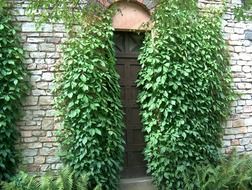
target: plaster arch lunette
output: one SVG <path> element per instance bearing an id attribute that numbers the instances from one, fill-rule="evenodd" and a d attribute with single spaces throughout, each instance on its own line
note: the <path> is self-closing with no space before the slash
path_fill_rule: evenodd
<path id="1" fill-rule="evenodd" d="M 104 6 L 108 8 L 112 6 L 113 5 L 115 5 L 117 10 L 114 16 L 113 17 L 113 26 L 116 30 L 123 31 L 137 31 L 148 30 L 147 26 L 151 24 L 150 21 L 150 17 L 153 10 L 155 6 L 154 2 L 150 0 L 99 0 L 100 3 Z"/>

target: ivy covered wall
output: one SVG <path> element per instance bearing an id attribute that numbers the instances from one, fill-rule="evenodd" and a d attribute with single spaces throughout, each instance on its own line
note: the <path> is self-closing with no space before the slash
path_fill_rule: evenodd
<path id="1" fill-rule="evenodd" d="M 22 163 L 30 171 L 44 171 L 48 169 L 56 170 L 61 164 L 56 154 L 57 146 L 55 135 L 55 130 L 58 126 L 57 119 L 54 115 L 53 102 L 53 97 L 51 92 L 55 71 L 55 64 L 59 61 L 61 54 L 60 47 L 66 36 L 64 26 L 60 23 L 56 23 L 52 25 L 48 24 L 44 24 L 40 30 L 36 32 L 35 24 L 31 21 L 27 15 L 27 7 L 29 1 L 21 0 L 14 0 L 15 17 L 16 21 L 21 27 L 22 42 L 26 51 L 25 58 L 25 63 L 31 74 L 30 80 L 32 85 L 32 89 L 27 99 L 23 101 L 23 108 L 24 116 L 18 124 L 21 131 L 21 137 L 20 146 L 24 158 Z M 229 48 L 231 55 L 231 67 L 234 80 L 233 88 L 242 95 L 232 104 L 232 115 L 226 125 L 225 134 L 223 141 L 223 152 L 229 152 L 232 147 L 236 147 L 239 152 L 248 152 L 252 151 L 252 83 L 252 23 L 240 22 L 235 22 L 232 14 L 228 11 L 224 18 L 223 25 L 223 29 L 225 37 L 229 44 Z M 216 5 L 214 2 L 200 0 L 200 6 L 206 6 Z M 234 1 L 231 6 L 240 1 Z"/>

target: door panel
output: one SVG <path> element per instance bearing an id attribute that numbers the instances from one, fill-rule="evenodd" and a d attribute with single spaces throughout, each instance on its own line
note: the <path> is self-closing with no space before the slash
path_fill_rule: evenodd
<path id="1" fill-rule="evenodd" d="M 138 54 L 143 41 L 143 34 L 139 35 L 135 33 L 127 32 L 115 32 L 115 46 L 117 62 L 116 68 L 120 76 L 121 93 L 121 97 L 123 105 L 125 126 L 125 139 L 126 143 L 125 147 L 124 168 L 122 174 L 122 178 L 141 177 L 146 176 L 146 163 L 144 160 L 143 152 L 145 145 L 144 140 L 144 136 L 142 130 L 142 126 L 140 120 L 139 111 L 139 107 L 137 104 L 137 95 L 138 91 L 136 85 L 137 75 L 140 69 L 140 65 L 137 60 Z"/>

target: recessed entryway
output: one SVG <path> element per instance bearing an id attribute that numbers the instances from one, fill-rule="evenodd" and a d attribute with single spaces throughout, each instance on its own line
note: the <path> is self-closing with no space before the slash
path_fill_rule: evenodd
<path id="1" fill-rule="evenodd" d="M 115 38 L 116 56 L 117 62 L 116 67 L 118 72 L 120 76 L 121 96 L 122 101 L 123 105 L 124 116 L 125 130 L 125 138 L 126 144 L 125 149 L 124 164 L 123 171 L 121 175 L 122 178 L 129 178 L 142 177 L 146 176 L 146 163 L 144 160 L 143 152 L 145 145 L 144 141 L 144 137 L 141 124 L 139 112 L 139 106 L 137 103 L 138 88 L 137 90 L 136 83 L 137 75 L 140 69 L 140 65 L 137 59 L 139 52 L 140 48 L 142 45 L 144 37 L 143 33 L 139 34 L 131 32 L 115 32 Z"/>

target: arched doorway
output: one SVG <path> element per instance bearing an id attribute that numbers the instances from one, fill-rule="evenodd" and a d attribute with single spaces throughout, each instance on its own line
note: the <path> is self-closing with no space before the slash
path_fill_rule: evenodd
<path id="1" fill-rule="evenodd" d="M 124 164 L 123 171 L 121 177 L 124 178 L 142 177 L 146 176 L 146 164 L 144 160 L 143 151 L 145 146 L 144 139 L 141 122 L 140 123 L 139 107 L 137 103 L 137 98 L 138 90 L 136 84 L 137 75 L 140 69 L 140 65 L 137 60 L 139 50 L 142 45 L 144 34 L 139 34 L 131 32 L 115 32 L 116 61 L 117 59 L 116 68 L 120 76 L 121 96 L 123 107 L 124 114 L 125 132 L 125 143 L 126 141 L 125 149 Z"/>
<path id="2" fill-rule="evenodd" d="M 115 38 L 116 64 L 116 68 L 120 76 L 121 96 L 124 111 L 125 135 L 125 139 L 126 143 L 125 148 L 124 165 L 121 177 L 124 178 L 135 178 L 148 176 L 146 175 L 147 168 L 143 153 L 144 147 L 145 147 L 144 136 L 140 119 L 139 110 L 139 106 L 137 103 L 138 90 L 136 86 L 136 81 L 138 73 L 140 69 L 140 65 L 137 58 L 144 39 L 144 32 L 146 29 L 146 25 L 150 20 L 150 12 L 145 5 L 137 1 L 118 1 L 116 4 L 117 11 L 113 19 L 113 26 L 115 29 Z"/>

